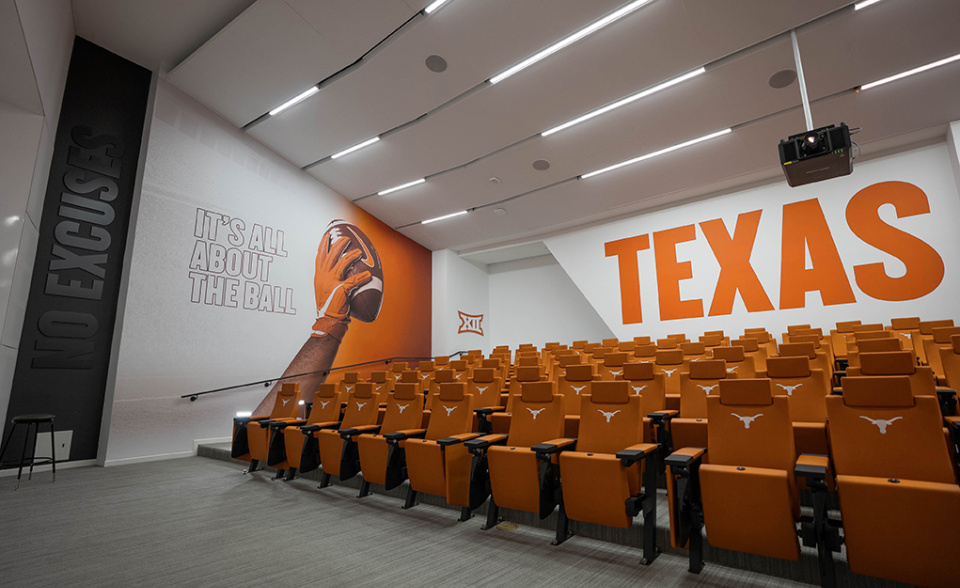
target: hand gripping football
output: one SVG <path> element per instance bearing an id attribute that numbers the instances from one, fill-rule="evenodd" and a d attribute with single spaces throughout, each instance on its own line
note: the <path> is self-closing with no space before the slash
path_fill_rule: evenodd
<path id="1" fill-rule="evenodd" d="M 341 257 L 352 251 L 361 250 L 361 255 L 357 261 L 350 266 L 342 277 L 344 279 L 364 271 L 369 271 L 372 277 L 369 281 L 361 285 L 353 292 L 350 302 L 350 316 L 364 322 L 373 322 L 378 316 L 383 302 L 383 271 L 379 256 L 371 241 L 357 226 L 340 219 L 336 219 L 329 224 L 324 234 L 323 240 L 328 252 L 335 241 L 342 237 L 350 238 L 350 243 L 342 252 Z"/>

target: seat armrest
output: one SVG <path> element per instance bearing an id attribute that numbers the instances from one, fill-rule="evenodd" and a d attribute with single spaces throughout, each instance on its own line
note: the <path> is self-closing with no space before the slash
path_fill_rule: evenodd
<path id="1" fill-rule="evenodd" d="M 334 428 L 338 427 L 339 423 L 340 422 L 333 421 L 319 423 L 307 424 L 300 426 L 301 431 L 308 434 L 324 429 Z"/>
<path id="2" fill-rule="evenodd" d="M 846 370 L 849 364 L 849 360 L 846 358 L 835 358 L 835 363 L 838 371 L 842 370 Z"/>
<path id="3" fill-rule="evenodd" d="M 308 412 L 312 410 L 313 404 L 313 402 L 311 401 L 309 402 L 305 402 L 303 406 L 304 406 L 306 411 Z"/>
<path id="4" fill-rule="evenodd" d="M 271 421 L 271 428 L 278 429 L 278 430 L 283 429 L 289 426 L 295 426 L 304 425 L 307 421 L 304 419 L 297 419 L 299 420 L 287 421 Z"/>
<path id="5" fill-rule="evenodd" d="M 954 416 L 957 412 L 957 394 L 954 389 L 943 387 L 937 387 L 936 390 L 937 396 L 941 407 L 941 411 L 944 416 Z"/>
<path id="6" fill-rule="evenodd" d="M 400 441 L 410 438 L 420 438 L 424 437 L 426 433 L 426 429 L 409 429 L 405 430 L 397 431 L 385 434 L 384 437 L 387 442 L 392 445 L 396 445 Z"/>
<path id="7" fill-rule="evenodd" d="M 437 443 L 441 448 L 444 448 L 470 440 L 481 436 L 481 433 L 465 433 L 439 439 L 438 438 Z"/>
<path id="8" fill-rule="evenodd" d="M 646 444 L 640 444 L 632 446 L 620 451 L 616 454 L 616 458 L 621 460 L 623 466 L 628 467 L 650 455 L 660 450 L 661 445 L 656 443 L 648 443 Z"/>
<path id="9" fill-rule="evenodd" d="M 797 460 L 794 472 L 797 477 L 801 477 L 807 480 L 808 484 L 815 482 L 825 482 L 831 470 L 828 456 L 816 454 L 801 454 Z"/>
<path id="10" fill-rule="evenodd" d="M 944 418 L 945 423 L 952 433 L 960 433 L 960 416 L 949 416 Z"/>
<path id="11" fill-rule="evenodd" d="M 701 462 L 703 457 L 707 452 L 706 448 L 689 447 L 677 450 L 665 458 L 664 462 L 666 466 L 678 468 L 687 468 L 697 462 Z"/>
<path id="12" fill-rule="evenodd" d="M 265 416 L 260 416 L 256 417 L 234 417 L 233 419 L 234 425 L 241 426 L 253 421 L 257 421 L 262 420 L 268 418 Z"/>
<path id="13" fill-rule="evenodd" d="M 656 424 L 661 424 L 675 417 L 680 413 L 676 410 L 662 410 L 660 411 L 653 412 L 646 415 Z"/>
<path id="14" fill-rule="evenodd" d="M 339 432 L 340 436 L 345 440 L 350 440 L 351 437 L 364 433 L 377 432 L 380 430 L 380 425 L 363 425 L 352 428 L 346 429 L 340 429 Z"/>
<path id="15" fill-rule="evenodd" d="M 260 427 L 261 428 L 268 428 L 276 424 L 279 424 L 280 421 L 268 420 L 261 420 L 257 421 L 253 421 L 256 422 Z"/>
<path id="16" fill-rule="evenodd" d="M 536 454 L 538 459 L 545 460 L 551 455 L 567 449 L 571 449 L 575 446 L 577 439 L 573 438 L 559 438 L 535 445 L 531 448 Z"/>
<path id="17" fill-rule="evenodd" d="M 833 387 L 831 391 L 831 395 L 840 396 L 842 396 L 842 388 L 840 387 Z"/>
<path id="18" fill-rule="evenodd" d="M 470 454 L 480 455 L 489 448 L 489 446 L 497 444 L 505 444 L 508 435 L 502 434 L 493 434 L 467 440 L 464 444 Z"/>
<path id="19" fill-rule="evenodd" d="M 488 416 L 493 413 L 497 412 L 501 412 L 505 411 L 505 407 L 499 406 L 493 407 L 483 407 L 474 409 L 475 414 L 482 416 Z"/>

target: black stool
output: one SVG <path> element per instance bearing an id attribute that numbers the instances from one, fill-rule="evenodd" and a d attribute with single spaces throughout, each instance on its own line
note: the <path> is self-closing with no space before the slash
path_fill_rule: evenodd
<path id="1" fill-rule="evenodd" d="M 35 465 L 52 464 L 53 479 L 55 483 L 55 467 L 56 463 L 55 454 L 54 425 L 55 414 L 28 414 L 13 417 L 11 421 L 13 426 L 7 436 L 0 451 L 0 469 L 18 467 L 17 484 L 16 488 L 18 491 L 24 465 L 29 463 L 28 480 L 32 478 L 32 472 Z M 13 461 L 5 463 L 2 460 L 13 433 L 21 423 L 26 425 L 26 431 L 21 458 L 17 463 Z M 39 426 L 42 422 L 49 424 L 51 441 L 51 456 L 35 457 L 36 439 L 39 432 Z M 34 430 L 34 443 L 31 449 L 31 456 L 27 459 L 26 452 L 29 443 L 31 426 Z"/>

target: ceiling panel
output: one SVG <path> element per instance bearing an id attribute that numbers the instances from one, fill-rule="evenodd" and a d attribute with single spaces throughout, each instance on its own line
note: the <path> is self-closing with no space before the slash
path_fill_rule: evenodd
<path id="1" fill-rule="evenodd" d="M 243 126 L 351 63 L 376 44 L 414 13 L 401 0 L 387 0 L 344 3 L 327 0 L 308 7 L 302 3 L 294 3 L 297 9 L 282 0 L 260 0 L 177 67 L 168 77 L 170 81 L 238 126 Z M 316 23 L 329 33 L 332 25 L 321 18 L 326 9 L 347 20 L 339 24 L 351 32 L 345 46 L 338 45 L 346 39 L 341 31 L 328 38 L 311 24 Z M 383 11 L 381 18 L 367 19 L 363 14 L 377 6 Z"/>
<path id="2" fill-rule="evenodd" d="M 34 114 L 44 114 L 38 88 L 20 22 L 19 15 L 14 0 L 0 0 L 0 73 L 0 100 Z"/>
<path id="3" fill-rule="evenodd" d="M 72 5 L 77 34 L 149 69 L 167 72 L 181 62 L 251 5 L 255 0 L 165 0 L 161 1 L 73 0 Z"/>
<path id="4" fill-rule="evenodd" d="M 316 161 L 423 115 L 555 41 L 604 15 L 620 4 L 621 0 L 532 0 L 521 2 L 510 0 L 485 0 L 484 2 L 454 1 L 413 26 L 357 71 L 325 88 L 316 96 L 298 106 L 251 129 L 249 133 L 300 166 Z M 444 56 L 449 65 L 445 72 L 438 74 L 426 68 L 423 61 L 432 54 Z"/>

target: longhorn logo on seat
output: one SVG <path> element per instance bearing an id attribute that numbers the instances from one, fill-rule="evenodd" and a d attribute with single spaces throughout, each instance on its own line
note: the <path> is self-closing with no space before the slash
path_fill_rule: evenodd
<path id="1" fill-rule="evenodd" d="M 578 386 L 572 386 L 571 384 L 571 389 L 573 389 L 577 395 L 580 395 L 581 391 L 586 388 L 586 385 L 577 387 Z"/>
<path id="2" fill-rule="evenodd" d="M 631 386 L 631 387 L 635 392 L 639 393 L 647 387 L 648 386 L 644 385 L 642 386 Z"/>
<path id="3" fill-rule="evenodd" d="M 861 415 L 860 418 L 870 421 L 873 424 L 877 426 L 881 434 L 886 434 L 887 430 L 887 427 L 897 420 L 900 420 L 904 417 L 900 416 L 888 420 L 880 419 L 872 419 L 869 417 Z"/>
<path id="4" fill-rule="evenodd" d="M 362 403 L 357 402 L 355 403 L 357 406 L 357 410 L 361 410 L 364 405 L 365 407 L 366 402 Z"/>
<path id="5" fill-rule="evenodd" d="M 452 407 L 448 407 L 441 405 L 447 412 L 447 416 L 450 416 L 453 410 L 455 410 L 458 406 L 456 405 Z"/>
<path id="6" fill-rule="evenodd" d="M 707 394 L 705 395 L 709 395 L 712 390 L 718 386 L 718 385 L 707 386 L 701 385 L 697 385 Z"/>
<path id="7" fill-rule="evenodd" d="M 536 420 L 538 415 L 545 410 L 545 408 L 537 409 L 539 410 L 534 410 L 528 407 L 527 406 L 527 410 L 532 414 L 533 420 Z"/>
<path id="8" fill-rule="evenodd" d="M 606 422 L 608 423 L 610 422 L 612 417 L 622 411 L 618 410 L 617 410 L 613 412 L 608 412 L 598 409 L 598 413 L 599 412 L 606 418 Z"/>
<path id="9" fill-rule="evenodd" d="M 737 417 L 744 425 L 746 429 L 750 429 L 751 423 L 756 419 L 764 415 L 762 413 L 752 416 L 741 416 L 735 413 L 731 413 L 731 415 Z"/>
<path id="10" fill-rule="evenodd" d="M 789 386 L 781 384 L 777 384 L 777 386 L 785 390 L 788 396 L 792 396 L 792 392 L 803 385 L 801 384 L 803 383 L 795 385 Z"/>
<path id="11" fill-rule="evenodd" d="M 289 398 L 287 399 L 281 399 L 283 407 L 284 406 L 286 406 L 290 400 Z"/>
<path id="12" fill-rule="evenodd" d="M 321 401 L 321 409 L 325 408 L 326 405 L 329 404 L 330 401 Z"/>
<path id="13" fill-rule="evenodd" d="M 489 385 L 487 386 L 482 386 L 484 387 L 477 386 L 475 387 L 479 394 L 483 394 L 488 387 L 489 389 Z"/>
<path id="14" fill-rule="evenodd" d="M 400 413 L 402 414 L 405 409 L 411 405 L 407 404 L 401 405 L 398 404 L 397 406 Z"/>
<path id="15" fill-rule="evenodd" d="M 673 373 L 677 371 L 676 369 L 669 370 L 665 369 L 661 369 L 662 374 L 663 372 L 668 377 L 672 377 Z"/>

